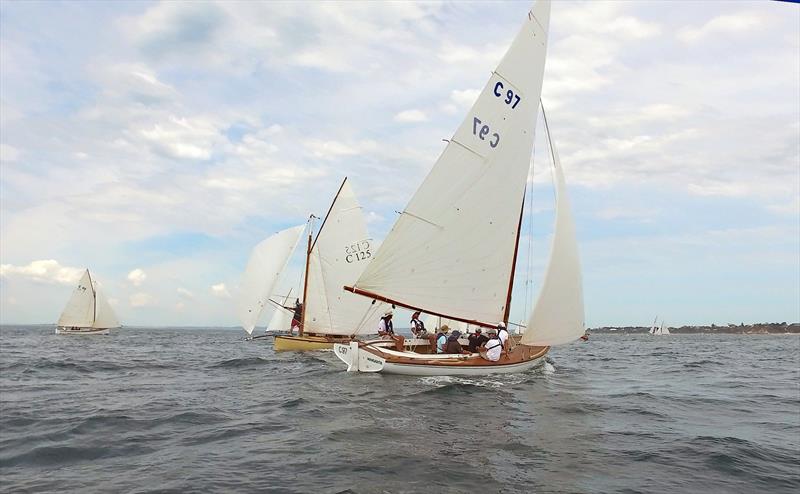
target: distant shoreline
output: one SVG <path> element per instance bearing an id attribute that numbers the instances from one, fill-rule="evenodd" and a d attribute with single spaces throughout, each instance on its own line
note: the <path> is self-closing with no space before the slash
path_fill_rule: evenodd
<path id="1" fill-rule="evenodd" d="M 713 324 L 709 326 L 692 326 L 668 327 L 671 334 L 748 334 L 759 335 L 768 334 L 772 335 L 777 334 L 800 334 L 800 323 L 789 323 L 784 322 L 778 323 L 738 324 L 719 325 Z M 620 327 L 610 326 L 605 327 L 593 328 L 588 328 L 587 332 L 591 333 L 606 334 L 647 334 L 651 327 L 631 326 Z"/>

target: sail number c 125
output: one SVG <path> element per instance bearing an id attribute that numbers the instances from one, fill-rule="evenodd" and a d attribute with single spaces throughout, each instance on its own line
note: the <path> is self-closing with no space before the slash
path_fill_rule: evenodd
<path id="1" fill-rule="evenodd" d="M 370 243 L 367 239 L 344 247 L 346 256 L 344 260 L 348 263 L 365 260 L 371 258 Z"/>

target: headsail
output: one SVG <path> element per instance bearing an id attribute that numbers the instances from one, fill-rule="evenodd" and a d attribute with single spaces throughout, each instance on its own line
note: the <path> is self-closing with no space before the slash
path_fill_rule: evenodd
<path id="1" fill-rule="evenodd" d="M 341 288 L 355 281 L 372 258 L 374 251 L 368 232 L 362 208 L 358 202 L 348 181 L 345 179 L 315 240 L 310 253 L 308 277 L 308 290 L 304 304 L 304 331 L 315 333 L 349 335 L 374 332 L 374 320 L 365 316 L 372 308 L 372 301 L 345 291 Z"/>
<path id="2" fill-rule="evenodd" d="M 95 296 L 91 278 L 87 268 L 79 281 L 59 319 L 57 325 L 63 327 L 92 327 L 95 319 Z"/>
<path id="3" fill-rule="evenodd" d="M 542 112 L 552 155 L 555 179 L 556 201 L 556 217 L 550 257 L 542 285 L 527 328 L 521 340 L 522 345 L 555 345 L 570 342 L 585 334 L 583 297 L 580 265 L 575 228 L 563 173 L 557 151 L 551 138 L 544 108 Z"/>
<path id="4" fill-rule="evenodd" d="M 239 317 L 243 327 L 247 333 L 251 334 L 262 312 L 269 301 L 269 297 L 284 270 L 302 235 L 306 225 L 300 225 L 279 232 L 262 241 L 253 249 L 243 276 L 240 287 L 240 297 L 238 307 Z"/>
<path id="5" fill-rule="evenodd" d="M 114 312 L 104 294 L 97 288 L 95 288 L 96 299 L 95 302 L 96 307 L 95 314 L 95 319 L 92 327 L 97 329 L 114 328 L 119 327 L 119 323 Z"/>
<path id="6" fill-rule="evenodd" d="M 539 0 L 475 103 L 438 160 L 405 209 L 355 286 L 357 293 L 393 301 L 401 305 L 447 316 L 493 324 L 503 319 L 519 223 L 519 212 L 528 173 L 544 69 L 550 8 L 550 1 Z"/>

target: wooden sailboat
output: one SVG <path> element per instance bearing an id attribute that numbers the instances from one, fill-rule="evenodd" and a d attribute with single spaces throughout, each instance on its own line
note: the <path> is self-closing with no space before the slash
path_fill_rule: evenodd
<path id="1" fill-rule="evenodd" d="M 99 334 L 105 335 L 109 334 L 109 329 L 120 327 L 117 319 L 107 300 L 94 283 L 87 268 L 79 281 L 58 321 L 55 333 L 60 334 L 80 335 Z"/>
<path id="2" fill-rule="evenodd" d="M 522 218 L 523 205 L 544 70 L 550 1 L 538 1 L 483 91 L 358 281 L 344 289 L 373 299 L 476 326 L 493 327 L 501 320 L 507 325 Z M 570 342 L 584 334 L 582 286 L 574 226 L 562 170 L 544 118 L 545 128 L 551 145 L 556 191 L 556 216 L 551 258 L 528 326 L 519 343 L 497 361 L 488 361 L 477 354 L 465 355 L 447 354 L 431 355 L 390 349 L 391 342 L 376 341 L 334 345 L 335 354 L 347 364 L 348 371 L 380 372 L 416 375 L 473 375 L 520 372 L 541 364 L 551 345 Z"/>
<path id="3" fill-rule="evenodd" d="M 372 240 L 368 234 L 362 209 L 345 177 L 315 238 L 309 221 L 302 303 L 302 313 L 298 335 L 288 334 L 274 335 L 274 347 L 276 351 L 330 349 L 335 342 L 348 342 L 357 335 L 370 333 L 370 315 L 384 306 L 342 291 L 341 285 L 355 282 L 373 255 Z M 284 305 L 273 301 L 270 297 L 306 227 L 300 226 L 279 233 L 259 244 L 253 252 L 242 282 L 244 296 L 239 308 L 243 328 L 251 334 L 261 312 L 272 305 L 276 311 L 268 328 L 275 331 L 280 323 L 283 330 L 290 330 L 293 315 Z"/>
<path id="4" fill-rule="evenodd" d="M 334 343 L 347 343 L 358 335 L 374 333 L 372 316 L 384 306 L 343 291 L 341 287 L 356 280 L 372 258 L 373 252 L 372 240 L 369 236 L 363 212 L 346 177 L 336 195 L 315 237 L 309 231 L 306 258 L 303 295 L 303 306 L 298 335 L 276 335 L 274 345 L 275 351 L 331 349 Z"/>

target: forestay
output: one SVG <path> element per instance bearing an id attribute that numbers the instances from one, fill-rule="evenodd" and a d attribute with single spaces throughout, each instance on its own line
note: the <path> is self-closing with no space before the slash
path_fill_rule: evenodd
<path id="1" fill-rule="evenodd" d="M 306 225 L 300 225 L 279 232 L 260 242 L 253 250 L 247 264 L 240 286 L 240 295 L 238 307 L 239 317 L 243 327 L 250 335 L 265 307 L 269 302 L 269 297 L 284 270 L 302 235 Z"/>
<path id="2" fill-rule="evenodd" d="M 58 321 L 58 326 L 65 327 L 92 327 L 95 317 L 95 297 L 91 277 L 87 268 L 79 281 Z"/>
<path id="3" fill-rule="evenodd" d="M 357 282 L 355 288 L 415 308 L 472 321 L 495 323 L 503 319 L 516 243 L 520 211 L 528 172 L 544 68 L 550 2 L 539 0 L 526 22 L 444 151 L 399 218 L 371 262 Z"/>
<path id="4" fill-rule="evenodd" d="M 545 127 L 552 154 L 556 196 L 556 215 L 549 262 L 547 266 L 543 282 L 526 331 L 521 340 L 522 344 L 540 346 L 563 344 L 574 340 L 585 334 L 584 319 L 584 308 L 580 265 L 575 228 L 563 172 L 556 148 L 551 137 L 545 116 Z"/>
<path id="5" fill-rule="evenodd" d="M 358 202 L 346 178 L 315 240 L 309 257 L 308 286 L 304 308 L 304 331 L 312 333 L 350 335 L 374 332 L 374 322 L 365 315 L 372 310 L 372 301 L 343 290 L 343 286 L 352 284 L 359 276 L 372 258 L 373 252 L 372 240 L 369 236 L 362 208 Z"/>

